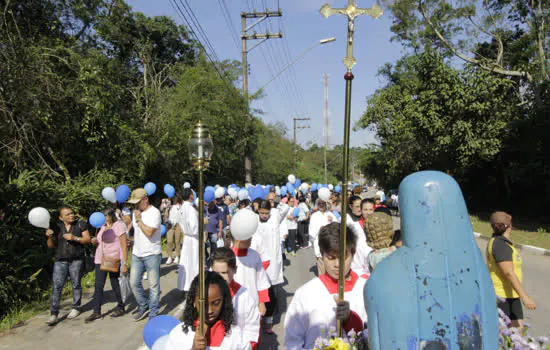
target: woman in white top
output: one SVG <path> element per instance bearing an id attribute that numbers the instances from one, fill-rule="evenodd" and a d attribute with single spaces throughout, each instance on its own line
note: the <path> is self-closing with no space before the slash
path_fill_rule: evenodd
<path id="1" fill-rule="evenodd" d="M 183 316 L 183 322 L 171 331 L 164 349 L 167 350 L 199 350 L 208 349 L 241 350 L 251 349 L 250 342 L 243 339 L 240 329 L 234 325 L 234 316 L 231 293 L 227 282 L 218 274 L 209 270 L 205 274 L 205 290 L 207 294 L 205 302 L 205 334 L 201 337 L 197 331 L 199 319 L 198 304 L 198 276 L 193 280 L 188 294 L 186 298 L 186 303 Z"/>

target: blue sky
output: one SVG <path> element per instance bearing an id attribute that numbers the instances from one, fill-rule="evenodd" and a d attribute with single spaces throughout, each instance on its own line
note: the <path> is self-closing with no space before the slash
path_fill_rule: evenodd
<path id="1" fill-rule="evenodd" d="M 323 75 L 327 72 L 329 79 L 330 144 L 343 144 L 343 133 L 345 82 L 343 78 L 347 68 L 341 63 L 346 53 L 347 20 L 343 15 L 332 16 L 326 19 L 319 14 L 319 9 L 327 0 L 187 0 L 219 58 L 241 60 L 240 32 L 241 24 L 240 11 L 263 11 L 266 6 L 271 10 L 281 6 L 283 18 L 270 18 L 254 28 L 260 33 L 268 29 L 273 33 L 283 30 L 283 39 L 272 39 L 263 43 L 249 53 L 248 58 L 250 69 L 249 90 L 251 94 L 267 82 L 284 67 L 318 40 L 329 37 L 336 37 L 336 42 L 317 46 L 265 88 L 266 96 L 260 101 L 253 103 L 250 107 L 262 109 L 265 113 L 261 117 L 266 123 L 281 122 L 287 127 L 289 137 L 292 137 L 293 117 L 308 117 L 312 119 L 299 125 L 311 125 L 310 129 L 298 130 L 298 142 L 304 146 L 307 142 L 323 144 L 324 96 Z M 390 26 L 392 21 L 388 12 L 376 20 L 368 16 L 359 16 L 355 22 L 355 55 L 357 63 L 353 70 L 354 75 L 352 101 L 352 124 L 360 118 L 366 107 L 366 98 L 384 83 L 375 74 L 385 62 L 395 62 L 402 54 L 403 49 L 398 43 L 390 42 L 391 37 Z M 127 0 L 134 10 L 142 12 L 149 16 L 166 15 L 184 24 L 169 0 Z M 351 146 L 361 146 L 375 141 L 374 133 L 364 130 L 351 133 Z M 236 32 L 226 23 L 221 4 L 225 1 L 228 9 L 231 23 Z M 331 0 L 327 2 L 334 7 L 347 7 L 347 0 Z M 375 1 L 356 0 L 358 7 L 371 7 Z M 248 41 L 249 48 L 254 41 Z"/>

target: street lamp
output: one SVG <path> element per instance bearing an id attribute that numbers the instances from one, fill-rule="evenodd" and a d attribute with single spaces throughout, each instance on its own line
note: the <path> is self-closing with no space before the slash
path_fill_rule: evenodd
<path id="1" fill-rule="evenodd" d="M 336 37 L 331 37 L 329 38 L 321 39 L 315 43 L 299 55 L 292 61 L 288 64 L 280 71 L 270 79 L 270 80 L 257 90 L 256 94 L 258 93 L 274 80 L 295 63 L 306 54 L 314 48 L 319 45 L 321 45 L 329 43 L 336 41 Z"/>
<path id="2" fill-rule="evenodd" d="M 198 211 L 199 219 L 198 226 L 199 245 L 198 243 L 199 255 L 199 297 L 198 301 L 199 315 L 199 335 L 204 337 L 205 299 L 205 286 L 204 263 L 204 247 L 205 243 L 204 230 L 204 205 L 203 172 L 208 167 L 213 151 L 213 143 L 207 127 L 200 120 L 192 131 L 192 135 L 189 141 L 188 146 L 191 162 L 193 166 L 199 173 L 198 204 Z"/>

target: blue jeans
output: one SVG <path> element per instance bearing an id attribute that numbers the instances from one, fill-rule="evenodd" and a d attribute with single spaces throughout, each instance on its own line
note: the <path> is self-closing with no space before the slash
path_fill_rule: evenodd
<path id="1" fill-rule="evenodd" d="M 53 280 L 53 290 L 50 308 L 51 315 L 59 315 L 60 302 L 62 291 L 68 277 L 70 278 L 72 286 L 73 300 L 72 308 L 77 310 L 81 307 L 82 291 L 81 283 L 83 260 L 74 260 L 70 261 L 54 261 Z"/>
<path id="2" fill-rule="evenodd" d="M 132 254 L 132 262 L 130 274 L 130 284 L 137 303 L 139 305 L 140 311 L 150 310 L 149 316 L 152 317 L 157 316 L 159 308 L 160 294 L 160 266 L 162 257 L 162 253 L 157 255 L 151 255 L 144 257 L 138 257 Z M 148 274 L 149 294 L 149 301 L 146 297 L 142 282 L 142 277 L 145 270 Z"/>

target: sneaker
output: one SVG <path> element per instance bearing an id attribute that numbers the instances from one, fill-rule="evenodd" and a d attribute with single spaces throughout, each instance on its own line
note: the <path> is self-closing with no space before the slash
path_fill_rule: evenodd
<path id="1" fill-rule="evenodd" d="M 45 323 L 50 326 L 55 326 L 57 324 L 58 320 L 58 319 L 57 315 L 50 315 L 50 316 L 47 322 Z"/>
<path id="2" fill-rule="evenodd" d="M 114 318 L 123 316 L 125 314 L 124 309 L 119 308 L 117 307 L 110 315 L 110 317 Z"/>
<path id="3" fill-rule="evenodd" d="M 296 256 L 296 252 L 291 252 L 291 256 L 295 257 Z"/>
<path id="4" fill-rule="evenodd" d="M 144 272 L 143 277 L 144 280 L 148 280 L 147 272 Z"/>
<path id="5" fill-rule="evenodd" d="M 67 319 L 73 319 L 79 316 L 80 315 L 80 311 L 76 309 L 72 309 L 69 314 L 68 313 Z"/>
<path id="6" fill-rule="evenodd" d="M 134 317 L 134 321 L 138 322 L 146 318 L 150 311 L 151 310 L 147 309 L 142 311 L 140 310 Z"/>
<path id="7" fill-rule="evenodd" d="M 102 317 L 100 313 L 93 312 L 92 314 L 85 319 L 85 323 L 89 323 L 94 321 L 98 319 L 102 319 Z"/>
<path id="8" fill-rule="evenodd" d="M 176 257 L 174 260 L 174 264 L 176 264 L 176 266 L 179 262 L 179 257 Z"/>
<path id="9" fill-rule="evenodd" d="M 173 258 L 169 257 L 168 258 L 166 261 L 166 265 L 168 265 L 172 264 L 172 259 Z"/>

